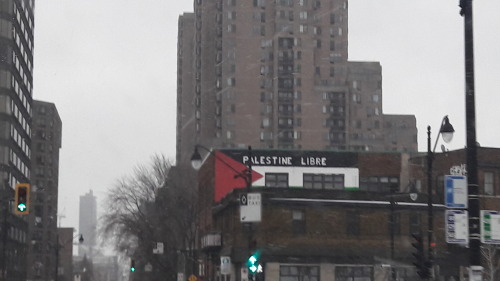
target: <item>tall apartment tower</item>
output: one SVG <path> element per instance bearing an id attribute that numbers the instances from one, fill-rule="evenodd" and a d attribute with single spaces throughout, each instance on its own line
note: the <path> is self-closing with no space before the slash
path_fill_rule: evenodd
<path id="1" fill-rule="evenodd" d="M 62 133 L 62 123 L 56 107 L 53 103 L 33 100 L 33 109 L 32 140 L 31 182 L 32 190 L 31 197 L 32 207 L 29 217 L 29 233 L 28 237 L 29 245 L 27 268 L 28 272 L 28 280 L 54 280 L 57 267 L 57 252 L 62 246 L 58 241 L 57 221 L 58 209 L 58 186 L 59 164 L 59 152 L 61 147 Z"/>
<path id="2" fill-rule="evenodd" d="M 0 203 L 0 280 L 26 280 L 26 261 L 28 238 L 28 217 L 24 215 L 14 215 L 12 203 L 15 185 L 19 183 L 29 183 L 31 168 L 30 162 L 31 154 L 32 93 L 34 6 L 34 0 L 1 0 L 0 5 Z"/>
<path id="3" fill-rule="evenodd" d="M 78 248 L 78 255 L 81 256 L 87 255 L 87 258 L 91 258 L 95 252 L 96 240 L 97 214 L 97 202 L 96 198 L 93 194 L 91 189 L 86 195 L 80 196 L 79 217 L 79 230 L 84 239 L 83 243 L 80 244 Z"/>
<path id="4" fill-rule="evenodd" d="M 211 147 L 245 147 L 249 145 L 260 148 L 396 151 L 417 151 L 415 116 L 399 116 L 386 119 L 382 111 L 382 82 L 381 67 L 378 62 L 348 62 L 348 0 L 255 0 L 251 1 L 219 0 L 206 1 L 194 0 L 194 13 L 187 13 L 179 17 L 178 56 L 178 88 L 177 163 L 188 161 L 195 143 Z M 411 135 L 410 139 L 398 136 L 398 130 L 407 131 L 404 136 Z M 391 128 L 391 134 L 386 134 L 385 128 Z"/>

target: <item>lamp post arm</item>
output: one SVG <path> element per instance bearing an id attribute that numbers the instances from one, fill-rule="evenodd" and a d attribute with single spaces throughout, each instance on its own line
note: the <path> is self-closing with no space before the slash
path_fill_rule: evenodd
<path id="1" fill-rule="evenodd" d="M 435 152 L 439 138 L 441 134 L 443 127 L 444 123 L 445 125 L 445 121 L 448 117 L 448 116 L 444 116 L 440 124 L 438 134 L 436 138 L 432 152 L 433 153 Z M 430 127 L 428 127 L 428 131 L 430 132 Z M 430 140 L 430 135 L 429 138 Z M 430 149 L 430 146 L 429 147 Z"/>
<path id="2" fill-rule="evenodd" d="M 218 160 L 224 164 L 225 166 L 229 168 L 236 173 L 235 177 L 239 177 L 243 179 L 246 183 L 246 187 L 249 188 L 251 184 L 252 180 L 252 171 L 251 160 L 249 161 L 247 174 L 243 173 L 242 172 L 237 170 L 232 166 L 224 160 L 215 154 L 213 151 L 206 147 L 198 144 L 194 147 L 197 148 L 201 148 L 208 152 L 208 153 L 212 155 Z M 251 148 L 249 145 L 249 153 L 251 153 Z"/>

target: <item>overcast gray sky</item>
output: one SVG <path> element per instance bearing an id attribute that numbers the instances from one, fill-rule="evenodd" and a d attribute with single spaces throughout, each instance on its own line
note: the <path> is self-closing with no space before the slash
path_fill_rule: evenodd
<path id="1" fill-rule="evenodd" d="M 36 2 L 34 98 L 55 103 L 63 122 L 63 140 L 60 158 L 59 213 L 64 216 L 61 226 L 78 226 L 78 198 L 92 188 L 99 199 L 103 199 L 107 190 L 119 178 L 129 173 L 138 163 L 148 163 L 151 155 L 160 152 L 175 160 L 175 136 L 177 23 L 179 14 L 193 11 L 192 0 L 45 0 Z M 464 64 L 463 18 L 459 16 L 458 0 L 350 0 L 349 5 L 349 39 L 350 61 L 381 61 L 383 75 L 383 109 L 385 114 L 414 114 L 417 118 L 419 150 L 426 151 L 426 126 L 433 126 L 433 142 L 442 116 L 448 115 L 457 133 L 449 149 L 465 147 Z M 477 128 L 477 138 L 482 146 L 499 147 L 498 116 L 500 80 L 500 16 L 500 0 L 482 0 L 474 2 Z"/>

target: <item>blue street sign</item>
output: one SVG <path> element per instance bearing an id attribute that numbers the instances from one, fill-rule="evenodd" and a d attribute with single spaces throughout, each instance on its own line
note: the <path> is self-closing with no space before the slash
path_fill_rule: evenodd
<path id="1" fill-rule="evenodd" d="M 444 180 L 445 192 L 445 204 L 447 208 L 459 208 L 466 209 L 468 206 L 467 178 L 464 176 L 456 176 L 446 175 Z"/>

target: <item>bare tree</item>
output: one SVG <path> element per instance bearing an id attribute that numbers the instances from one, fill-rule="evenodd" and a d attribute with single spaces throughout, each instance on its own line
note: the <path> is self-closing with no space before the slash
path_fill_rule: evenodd
<path id="1" fill-rule="evenodd" d="M 169 160 L 164 155 L 153 155 L 150 165 L 140 165 L 136 167 L 131 175 L 121 178 L 109 192 L 106 201 L 106 209 L 105 214 L 101 219 L 101 234 L 106 242 L 111 241 L 114 248 L 120 254 L 134 258 L 139 269 L 146 264 L 152 265 L 154 269 L 153 273 L 175 277 L 178 270 L 178 256 L 186 257 L 186 249 L 194 249 L 194 242 L 196 237 L 195 216 L 196 197 L 194 177 L 188 175 L 191 171 L 172 166 Z M 165 251 L 161 254 L 153 254 L 153 247 L 159 242 L 163 243 Z M 191 252 L 190 258 L 194 258 L 194 252 Z"/>
<path id="2" fill-rule="evenodd" d="M 500 268 L 500 258 L 499 254 L 500 254 L 498 245 L 492 244 L 482 244 L 481 246 L 482 260 L 483 258 L 484 273 L 487 281 L 494 281 L 498 271 Z"/>

